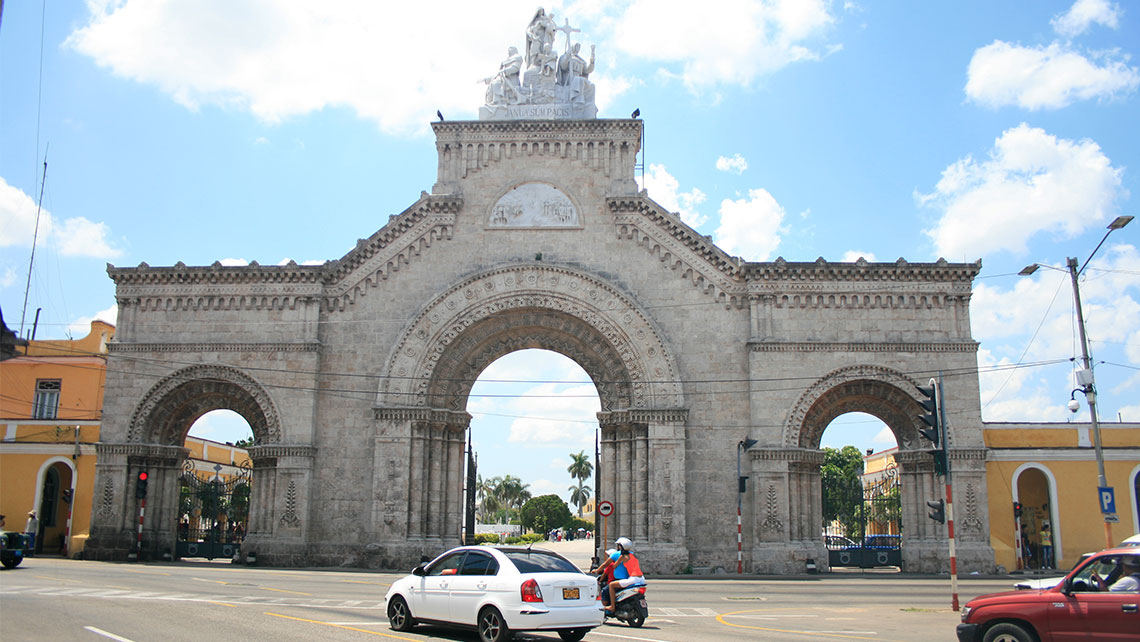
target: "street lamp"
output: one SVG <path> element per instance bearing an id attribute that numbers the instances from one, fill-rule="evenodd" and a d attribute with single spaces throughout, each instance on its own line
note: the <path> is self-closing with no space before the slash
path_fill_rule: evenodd
<path id="1" fill-rule="evenodd" d="M 1094 438 L 1094 446 L 1098 469 L 1098 503 L 1104 504 L 1099 497 L 1100 489 L 1108 489 L 1096 405 L 1096 394 L 1094 376 L 1090 361 L 1086 331 L 1078 283 L 1078 277 L 1113 231 L 1124 227 L 1133 220 L 1133 216 L 1118 216 L 1107 227 L 1108 231 L 1079 270 L 1077 257 L 1067 258 L 1067 265 L 1073 288 L 1083 360 L 1083 368 L 1076 373 L 1077 382 L 1080 386 L 1079 390 L 1085 394 L 1089 406 L 1090 420 Z M 1111 523 L 1110 519 L 1116 516 L 1105 513 L 1105 529 L 1106 547 L 1112 547 Z M 1035 272 L 1038 267 L 1057 269 L 1047 265 L 1035 263 L 1022 269 L 1018 275 L 1026 276 Z M 1070 400 L 1070 410 L 1074 400 Z"/>
<path id="2" fill-rule="evenodd" d="M 738 443 L 737 471 L 738 475 L 738 499 L 737 522 L 738 560 L 738 574 L 742 574 L 742 497 L 745 490 L 746 481 L 749 477 L 741 475 L 741 457 L 742 453 L 758 443 L 755 439 L 746 438 Z"/>

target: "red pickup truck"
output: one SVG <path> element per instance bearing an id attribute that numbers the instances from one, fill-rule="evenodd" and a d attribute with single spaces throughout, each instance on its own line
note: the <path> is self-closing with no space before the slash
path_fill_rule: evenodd
<path id="1" fill-rule="evenodd" d="M 962 610 L 962 623 L 956 628 L 959 642 L 1041 642 L 1091 640 L 1140 640 L 1140 574 L 1136 565 L 1140 563 L 1140 552 L 1135 548 L 1124 547 L 1104 550 L 1091 556 L 1076 567 L 1057 585 L 1047 589 L 1014 591 L 984 595 L 968 602 Z"/>

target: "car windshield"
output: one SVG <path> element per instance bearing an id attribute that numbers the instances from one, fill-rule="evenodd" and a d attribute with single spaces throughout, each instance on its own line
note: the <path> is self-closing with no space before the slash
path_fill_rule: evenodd
<path id="1" fill-rule="evenodd" d="M 513 563 L 520 573 L 546 573 L 557 572 L 582 573 L 573 564 L 561 556 L 547 551 L 535 550 L 502 550 L 503 554 Z"/>

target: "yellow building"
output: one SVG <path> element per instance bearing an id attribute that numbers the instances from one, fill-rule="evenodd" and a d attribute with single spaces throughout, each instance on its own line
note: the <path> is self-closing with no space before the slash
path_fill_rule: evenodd
<path id="1" fill-rule="evenodd" d="M 987 423 L 983 425 L 985 444 L 990 449 L 987 461 L 987 480 L 992 547 L 995 553 L 995 563 L 1008 569 L 1049 567 L 1068 570 L 1084 553 L 1104 549 L 1106 542 L 1104 522 L 1098 501 L 1098 468 L 1089 424 Z M 1115 489 L 1115 508 L 1119 521 L 1111 526 L 1111 541 L 1114 545 L 1140 531 L 1140 424 L 1111 422 L 1099 424 L 1107 484 Z M 1023 547 L 1021 533 L 1028 545 Z"/>
<path id="2" fill-rule="evenodd" d="M 99 442 L 108 341 L 114 336 L 115 326 L 95 320 L 87 337 L 75 340 L 34 340 L 15 348 L 16 356 L 0 362 L 0 422 L 4 423 L 0 448 L 0 513 L 6 516 L 5 530 L 23 531 L 29 511 L 36 511 L 41 522 L 35 546 L 40 553 L 74 555 L 81 552 L 88 535 L 92 513 L 96 457 L 95 443 Z M 228 480 L 250 465 L 247 451 L 231 445 L 190 437 L 184 443 L 189 452 L 188 466 L 202 479 L 218 478 Z"/>
<path id="3" fill-rule="evenodd" d="M 5 425 L 0 445 L 0 513 L 6 516 L 6 529 L 23 531 L 29 511 L 36 511 L 41 523 L 35 547 L 41 552 L 73 554 L 81 550 L 89 528 L 96 457 L 94 444 L 99 438 L 108 342 L 114 335 L 115 327 L 102 321 L 92 321 L 90 333 L 82 339 L 31 341 L 17 349 L 17 355 L 0 363 L 0 420 Z"/>

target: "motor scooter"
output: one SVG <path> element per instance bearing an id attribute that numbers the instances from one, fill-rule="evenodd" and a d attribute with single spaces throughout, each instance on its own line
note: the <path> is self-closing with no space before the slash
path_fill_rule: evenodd
<path id="1" fill-rule="evenodd" d="M 634 628 L 639 628 L 643 625 L 649 614 L 646 599 L 646 585 L 642 584 L 618 590 L 616 595 L 617 605 L 613 613 L 606 613 L 605 618 L 614 618 L 625 623 Z M 599 592 L 604 607 L 609 607 L 609 597 L 608 582 L 612 581 L 612 576 L 607 577 L 608 573 L 598 576 Z"/>

